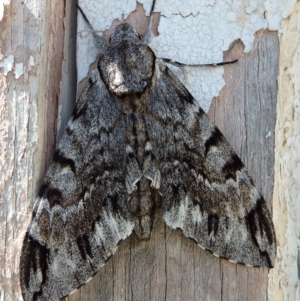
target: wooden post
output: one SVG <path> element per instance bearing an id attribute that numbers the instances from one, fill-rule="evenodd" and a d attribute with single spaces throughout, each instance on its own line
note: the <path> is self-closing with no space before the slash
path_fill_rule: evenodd
<path id="1" fill-rule="evenodd" d="M 58 103 L 63 91 L 60 87 L 61 75 L 63 71 L 62 66 L 64 57 L 63 53 L 70 21 L 65 13 L 71 11 L 66 9 L 64 1 L 55 0 L 35 1 L 28 1 L 14 0 L 5 4 L 1 1 L 0 12 L 3 8 L 3 17 L 0 13 L 0 31 L 1 36 L 0 49 L 0 162 L 0 301 L 10 301 L 21 300 L 18 271 L 20 251 L 25 231 L 29 223 L 33 206 L 40 183 L 52 157 L 56 142 Z M 67 22 L 63 24 L 66 17 Z"/>
<path id="2" fill-rule="evenodd" d="M 28 224 L 38 188 L 54 151 L 57 135 L 60 136 L 74 105 L 76 89 L 74 75 L 74 27 L 70 25 L 76 14 L 73 3 L 55 0 L 35 1 L 26 2 L 16 0 L 4 7 L 4 15 L 2 21 L 0 7 L 0 30 L 1 34 L 0 57 L 0 124 L 0 202 L 0 300 L 16 300 L 20 298 L 18 275 L 19 254 L 24 233 Z M 195 301 L 222 300 L 248 300 L 259 301 L 267 299 L 268 281 L 268 270 L 264 268 L 250 268 L 219 259 L 201 249 L 178 230 L 171 230 L 158 218 L 150 240 L 146 242 L 139 242 L 134 234 L 121 243 L 116 253 L 91 281 L 66 299 L 74 301 L 103 300 L 125 301 L 191 300 Z M 257 43 L 252 53 L 244 54 L 242 43 L 235 43 L 225 56 L 225 60 L 239 58 L 239 63 L 225 67 L 224 77 L 226 84 L 219 97 L 214 99 L 208 114 L 223 133 L 247 166 L 250 174 L 272 208 L 275 125 L 279 44 L 276 33 L 265 31 L 257 33 Z"/>

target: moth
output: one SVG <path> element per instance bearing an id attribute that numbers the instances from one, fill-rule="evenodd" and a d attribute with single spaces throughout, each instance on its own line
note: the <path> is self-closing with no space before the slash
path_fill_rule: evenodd
<path id="1" fill-rule="evenodd" d="M 193 240 L 200 246 L 218 256 L 235 262 L 253 266 L 273 267 L 276 253 L 276 243 L 273 223 L 264 198 L 255 187 L 242 162 L 219 130 L 212 123 L 185 87 L 165 64 L 170 61 L 158 58 L 147 44 L 149 37 L 148 33 L 140 37 L 130 24 L 122 23 L 116 27 L 108 46 L 99 41 L 100 56 L 98 67 L 91 75 L 78 101 L 41 186 L 32 214 L 32 219 L 25 235 L 20 258 L 20 282 L 24 300 L 56 300 L 62 298 L 89 280 L 114 253 L 119 243 L 133 232 L 140 240 L 149 239 L 158 207 L 161 207 L 162 217 L 168 226 L 181 229 L 185 235 Z"/>

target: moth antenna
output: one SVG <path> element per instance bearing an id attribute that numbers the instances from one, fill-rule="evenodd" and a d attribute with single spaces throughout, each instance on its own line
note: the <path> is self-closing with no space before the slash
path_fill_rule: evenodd
<path id="1" fill-rule="evenodd" d="M 95 30 L 93 28 L 85 14 L 79 5 L 76 4 L 77 9 L 79 10 L 82 16 L 88 27 L 91 31 L 93 36 L 96 47 L 100 50 L 101 53 L 103 53 L 106 47 L 103 40 L 101 36 L 97 34 Z"/>
<path id="2" fill-rule="evenodd" d="M 160 58 L 164 61 L 163 62 L 176 66 L 180 68 L 185 67 L 212 67 L 221 66 L 229 64 L 233 64 L 237 62 L 239 61 L 237 59 L 232 61 L 222 62 L 207 64 L 186 64 L 171 60 L 171 59 L 164 58 Z"/>
<path id="3" fill-rule="evenodd" d="M 150 12 L 150 15 L 148 25 L 146 30 L 142 36 L 142 41 L 146 43 L 147 44 L 149 44 L 152 37 L 153 37 L 153 33 L 151 32 L 152 22 L 153 13 L 155 6 L 156 0 L 153 0 Z"/>

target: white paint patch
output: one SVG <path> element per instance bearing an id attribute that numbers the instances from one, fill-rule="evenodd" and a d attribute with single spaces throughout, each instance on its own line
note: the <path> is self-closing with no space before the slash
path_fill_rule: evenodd
<path id="1" fill-rule="evenodd" d="M 270 130 L 266 136 L 266 138 L 267 138 L 271 137 L 271 133 Z"/>
<path id="2" fill-rule="evenodd" d="M 188 0 L 182 6 L 182 1 L 178 0 L 170 1 L 167 6 L 163 0 L 156 0 L 155 11 L 161 13 L 159 28 L 159 36 L 153 38 L 150 45 L 159 58 L 167 58 L 188 64 L 214 63 L 223 61 L 223 54 L 233 42 L 239 39 L 244 43 L 246 52 L 252 50 L 255 32 L 261 29 L 278 29 L 282 17 L 287 15 L 291 8 L 294 0 L 288 0 L 281 2 L 274 0 L 263 1 L 249 0 L 246 6 L 244 1 L 196 1 Z M 212 98 L 218 96 L 219 92 L 224 85 L 223 74 L 223 67 L 201 67 L 193 68 L 187 67 L 183 70 L 170 66 L 206 112 L 208 111 Z M 110 1 L 108 0 L 93 2 L 86 0 L 80 0 L 79 3 L 97 33 L 101 35 L 104 30 L 109 28 L 113 20 L 125 18 L 136 8 L 136 1 L 130 0 L 125 2 L 121 0 Z M 92 35 L 80 15 L 78 19 L 77 68 L 79 82 L 87 75 L 90 64 L 94 62 L 99 52 L 95 47 Z M 138 2 L 143 4 L 148 14 L 153 0 L 142 0 Z"/>
<path id="3" fill-rule="evenodd" d="M 300 1 L 286 1 L 282 3 L 279 0 L 278 5 L 285 5 L 285 11 L 292 14 L 287 19 L 282 21 L 279 35 L 280 43 L 280 50 L 278 82 L 277 107 L 275 138 L 274 188 L 273 203 L 273 216 L 275 227 L 277 243 L 277 256 L 274 268 L 270 270 L 269 277 L 269 300 L 276 301 L 300 300 L 299 260 L 300 252 L 300 170 L 299 166 L 300 158 L 299 144 L 300 138 L 300 99 L 299 95 L 300 87 L 300 46 L 299 42 L 300 30 Z M 277 1 L 267 1 L 276 6 Z M 291 3 L 296 2 L 291 8 Z M 288 17 L 284 13 L 283 17 Z"/>
<path id="4" fill-rule="evenodd" d="M 12 71 L 14 62 L 14 57 L 13 55 L 9 55 L 6 59 L 5 58 L 3 63 L 0 62 L 0 68 L 3 68 L 4 69 L 3 73 L 5 76 L 9 73 L 8 72 Z"/>
<path id="5" fill-rule="evenodd" d="M 34 66 L 35 65 L 34 61 L 34 57 L 30 55 L 29 60 L 29 64 L 30 66 Z"/>
<path id="6" fill-rule="evenodd" d="M 15 66 L 14 70 L 15 78 L 18 79 L 22 74 L 23 76 L 23 63 L 16 63 Z"/>
<path id="7" fill-rule="evenodd" d="M 9 5 L 10 1 L 11 0 L 0 0 L 0 21 L 3 19 L 4 15 L 4 5 L 7 5 L 5 6 Z"/>
<path id="8" fill-rule="evenodd" d="M 282 1 L 274 0 L 266 0 L 264 4 L 266 11 L 266 17 L 268 21 L 270 31 L 271 30 L 279 30 L 280 26 L 280 24 L 283 18 L 287 18 L 292 12 L 293 11 L 296 0 L 286 0 Z"/>

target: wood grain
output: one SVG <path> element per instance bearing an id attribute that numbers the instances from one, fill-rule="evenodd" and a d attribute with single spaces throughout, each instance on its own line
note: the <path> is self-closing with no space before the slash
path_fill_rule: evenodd
<path id="1" fill-rule="evenodd" d="M 12 70 L 5 75 L 0 68 L 0 187 L 0 300 L 10 301 L 21 300 L 18 271 L 20 251 L 25 231 L 28 226 L 40 181 L 43 177 L 54 150 L 56 139 L 58 102 L 60 91 L 59 87 L 60 83 L 65 29 L 63 23 L 65 15 L 65 5 L 63 1 L 56 0 L 52 1 L 26 1 L 16 0 L 7 2 L 4 6 L 4 17 L 0 22 L 0 50 L 4 57 L 13 56 Z M 23 74 L 17 79 L 14 72 L 17 63 L 23 63 Z"/>

